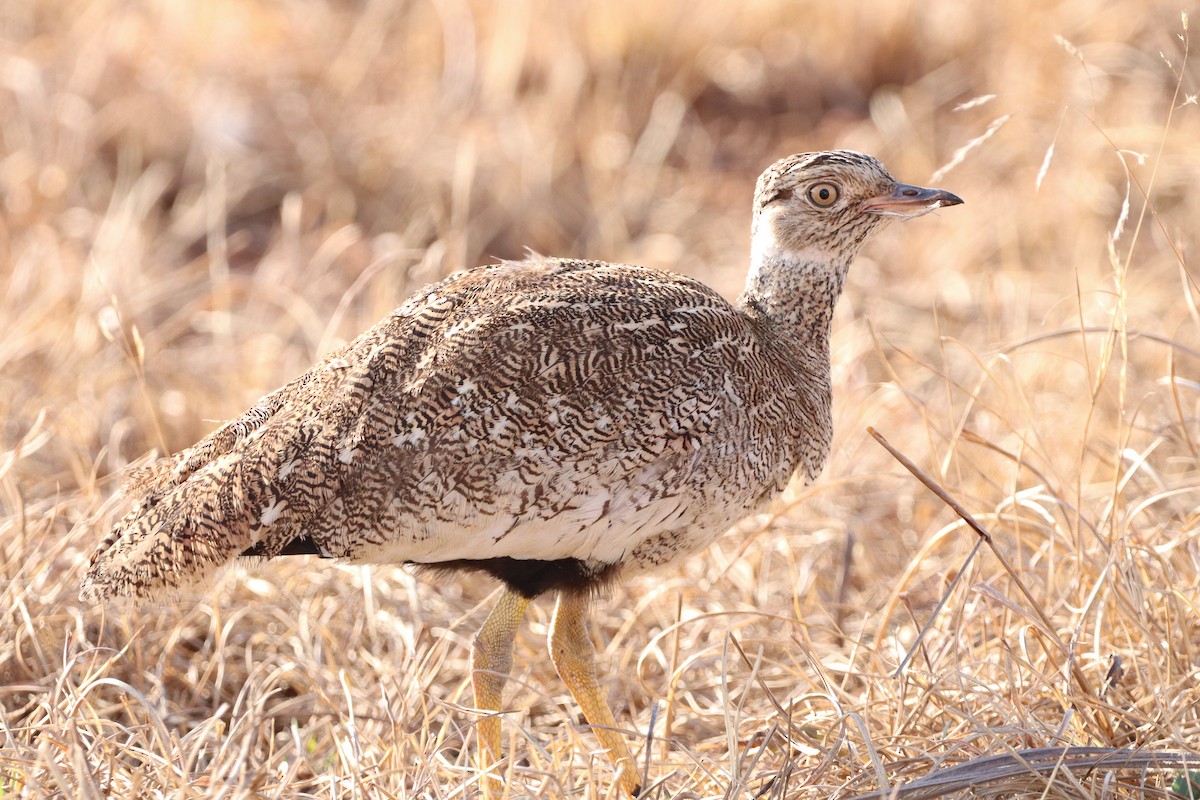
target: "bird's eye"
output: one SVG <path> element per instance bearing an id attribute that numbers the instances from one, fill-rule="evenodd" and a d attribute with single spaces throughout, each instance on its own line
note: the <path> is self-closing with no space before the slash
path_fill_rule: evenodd
<path id="1" fill-rule="evenodd" d="M 831 183 L 823 183 L 813 184 L 808 190 L 807 195 L 810 201 L 819 207 L 826 208 L 834 204 L 839 199 L 839 190 L 837 186 Z"/>

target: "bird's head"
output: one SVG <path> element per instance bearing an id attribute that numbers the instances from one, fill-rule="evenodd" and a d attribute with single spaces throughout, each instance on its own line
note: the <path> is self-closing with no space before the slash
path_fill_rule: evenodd
<path id="1" fill-rule="evenodd" d="M 754 203 L 753 234 L 753 260 L 757 266 L 769 261 L 828 263 L 844 268 L 851 261 L 864 241 L 891 219 L 920 216 L 939 208 L 963 203 L 959 197 L 944 190 L 918 187 L 897 182 L 875 157 L 856 152 L 843 150 L 797 154 L 781 159 L 766 170 L 758 181 Z"/>

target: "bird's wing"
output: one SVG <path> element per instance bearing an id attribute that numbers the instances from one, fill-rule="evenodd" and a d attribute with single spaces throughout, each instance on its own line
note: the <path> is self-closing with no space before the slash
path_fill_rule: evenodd
<path id="1" fill-rule="evenodd" d="M 707 435 L 741 391 L 728 367 L 733 350 L 745 347 L 746 324 L 721 297 L 692 280 L 634 267 L 541 259 L 462 272 L 421 292 L 348 346 L 141 480 L 142 502 L 110 532 L 91 562 L 84 593 L 145 596 L 159 589 L 201 581 L 222 564 L 251 548 L 267 556 L 282 552 L 297 535 L 311 536 L 329 555 L 355 556 L 380 546 L 395 560 L 426 560 L 484 549 L 478 533 L 534 519 L 585 519 L 602 513 L 603 493 L 588 507 L 586 481 L 603 487 L 632 479 L 657 480 Z"/>
<path id="2" fill-rule="evenodd" d="M 741 396 L 749 391 L 731 366 L 750 337 L 747 321 L 715 293 L 694 281 L 636 267 L 567 263 L 519 291 L 481 298 L 446 322 L 444 337 L 421 353 L 416 367 L 390 386 L 380 386 L 344 442 L 343 457 L 358 465 L 331 503 L 303 524 L 303 531 L 328 555 L 390 561 L 409 560 L 425 562 L 502 557 L 533 559 L 586 558 L 623 553 L 608 522 L 620 518 L 626 538 L 650 529 L 683 498 L 650 508 L 666 495 L 680 496 L 691 473 L 717 438 L 714 432 L 752 414 Z M 266 533 L 275 540 L 265 551 L 278 551 L 295 532 L 286 528 Z"/>

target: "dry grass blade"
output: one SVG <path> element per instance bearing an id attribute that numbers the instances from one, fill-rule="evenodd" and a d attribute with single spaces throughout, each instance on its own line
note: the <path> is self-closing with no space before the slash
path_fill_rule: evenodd
<path id="1" fill-rule="evenodd" d="M 1058 338 L 1076 336 L 1083 334 L 1099 334 L 1111 336 L 1114 330 L 1107 327 L 1085 326 L 1066 329 L 1047 331 L 1012 342 L 1003 348 L 1001 352 L 1008 354 L 1024 348 Z M 1131 341 L 1143 339 L 1165 345 L 1178 352 L 1200 360 L 1200 349 L 1193 348 L 1164 335 L 1138 330 L 1126 329 L 1123 334 Z"/>
<path id="2" fill-rule="evenodd" d="M 1003 789 L 1002 783 L 1026 776 L 1052 776 L 1059 771 L 1082 772 L 1092 770 L 1143 770 L 1190 769 L 1200 763 L 1200 755 L 1177 751 L 1145 751 L 1121 748 L 1091 747 L 1046 747 L 982 757 L 936 771 L 917 780 L 894 786 L 886 791 L 856 795 L 848 800 L 927 800 L 969 790 L 981 793 Z"/>

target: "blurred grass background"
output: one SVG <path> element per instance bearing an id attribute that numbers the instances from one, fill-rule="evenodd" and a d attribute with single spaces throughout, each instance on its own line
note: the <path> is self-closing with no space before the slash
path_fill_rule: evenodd
<path id="1" fill-rule="evenodd" d="M 1200 79 L 1187 55 L 1185 5 L 1154 0 L 811 2 L 341 2 L 6 2 L 0 13 L 0 796 L 459 797 L 477 792 L 466 655 L 493 588 L 475 581 L 420 583 L 401 569 L 345 567 L 299 560 L 231 572 L 210 591 L 142 610 L 81 607 L 76 595 L 86 556 L 124 506 L 116 492 L 129 463 L 184 447 L 379 318 L 419 286 L 465 266 L 536 252 L 640 263 L 694 275 L 735 297 L 748 259 L 749 202 L 758 172 L 789 152 L 845 146 L 877 154 L 901 180 L 944 186 L 968 204 L 885 232 L 855 264 L 834 328 L 836 446 L 825 478 L 674 570 L 632 581 L 598 604 L 594 627 L 611 700 L 638 749 L 655 723 L 648 759 L 655 797 L 846 797 L 981 755 L 1059 744 L 1199 750 L 1200 683 L 1200 317 L 1193 259 L 1200 216 Z M 507 720 L 512 796 L 609 796 L 609 768 L 544 656 L 542 603 L 519 638 Z M 989 526 L 1036 605 L 986 551 L 968 560 L 975 536 L 863 432 L 878 428 Z M 1099 771 L 1086 780 L 1006 784 L 1018 796 L 1140 796 L 1157 778 Z M 934 622 L 902 679 L 891 675 L 930 617 Z"/>

